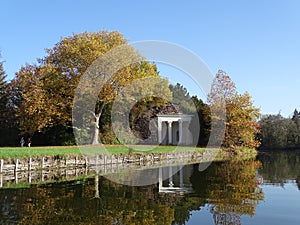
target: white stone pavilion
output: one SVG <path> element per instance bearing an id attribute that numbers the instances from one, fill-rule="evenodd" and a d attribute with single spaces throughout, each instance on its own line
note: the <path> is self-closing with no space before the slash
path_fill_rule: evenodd
<path id="1" fill-rule="evenodd" d="M 159 144 L 168 145 L 192 145 L 193 143 L 193 139 L 191 131 L 189 129 L 190 124 L 193 116 L 192 115 L 184 114 L 158 114 L 157 116 L 157 120 L 158 124 L 157 125 L 158 131 L 157 136 L 158 134 L 158 142 Z"/>

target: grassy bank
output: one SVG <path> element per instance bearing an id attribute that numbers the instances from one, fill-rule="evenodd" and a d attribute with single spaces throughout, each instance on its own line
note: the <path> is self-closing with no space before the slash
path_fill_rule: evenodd
<path id="1" fill-rule="evenodd" d="M 134 146 L 134 148 L 129 148 L 125 146 L 121 145 L 107 145 L 102 147 L 100 146 L 85 146 L 81 148 L 77 146 L 64 146 L 42 147 L 29 147 L 31 148 L 25 147 L 24 148 L 18 147 L 6 147 L 0 148 L 0 159 L 8 159 L 17 158 L 21 159 L 30 157 L 41 156 L 61 156 L 80 155 L 88 153 L 96 153 L 103 154 L 107 153 L 112 154 L 129 154 L 146 153 L 144 154 L 151 153 L 156 153 L 171 152 L 175 150 L 186 151 L 191 150 L 204 151 L 204 148 L 180 147 L 176 150 L 176 146 L 157 146 L 150 150 L 152 146 Z"/>
<path id="2" fill-rule="evenodd" d="M 121 145 L 108 145 L 102 146 L 85 146 L 81 148 L 77 146 L 64 146 L 42 147 L 23 147 L 25 148 L 17 147 L 6 147 L 0 148 L 0 159 L 13 159 L 17 158 L 22 159 L 30 157 L 41 156 L 64 156 L 81 155 L 85 155 L 89 153 L 122 155 L 127 154 L 137 154 L 141 153 L 145 154 L 156 153 L 163 153 L 175 151 L 205 151 L 205 148 L 201 148 L 177 146 L 147 146 L 149 145 L 134 146 L 131 148 Z M 224 154 L 228 154 L 241 159 L 245 156 L 250 157 L 255 157 L 258 152 L 254 149 L 249 149 L 245 148 L 245 149 L 234 150 L 234 151 L 225 149 L 222 151 Z"/>

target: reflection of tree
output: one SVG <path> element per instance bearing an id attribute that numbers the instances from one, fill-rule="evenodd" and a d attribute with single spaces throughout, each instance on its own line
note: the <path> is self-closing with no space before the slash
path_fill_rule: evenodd
<path id="1" fill-rule="evenodd" d="M 255 213 L 255 208 L 259 201 L 263 199 L 263 195 L 262 191 L 259 187 L 259 180 L 256 175 L 256 171 L 259 166 L 259 163 L 251 160 L 249 161 L 229 161 L 213 163 L 206 171 L 202 172 L 197 171 L 196 167 L 191 179 L 193 186 L 197 193 L 206 198 L 211 207 L 211 212 L 213 213 L 216 224 L 239 224 L 239 215 L 249 215 L 253 216 Z"/>
<path id="2" fill-rule="evenodd" d="M 197 196 L 186 196 L 179 202 L 174 206 L 175 211 L 174 214 L 174 218 L 175 218 L 172 224 L 180 225 L 184 225 L 189 220 L 191 215 L 190 212 L 194 210 L 199 210 L 200 208 L 200 206 L 204 206 L 205 204 L 205 199 L 200 198 Z"/>
<path id="3" fill-rule="evenodd" d="M 299 175 L 296 180 L 297 185 L 299 190 L 300 190 L 300 175 Z"/>
<path id="4" fill-rule="evenodd" d="M 94 179 L 88 179 L 81 182 L 77 181 L 45 185 L 39 185 L 33 186 L 29 189 L 18 189 L 14 195 L 23 197 L 12 199 L 16 208 L 15 212 L 20 219 L 20 224 L 109 224 L 144 224 L 148 225 L 159 224 L 171 224 L 174 219 L 174 208 L 169 206 L 177 205 L 183 197 L 177 197 L 159 196 L 157 192 L 157 186 L 153 185 L 145 187 L 133 187 L 120 185 L 112 182 L 102 177 Z M 99 197 L 95 186 L 95 182 L 99 184 Z"/>
<path id="5" fill-rule="evenodd" d="M 63 182 L 44 185 L 33 185 L 27 189 L 18 189 L 4 192 L 8 199 L 4 201 L 6 206 L 10 206 L 9 210 L 15 215 L 14 220 L 22 224 L 79 224 L 83 225 L 88 224 L 127 224 L 131 225 L 144 224 L 148 225 L 165 224 L 184 225 L 190 218 L 190 212 L 196 210 L 208 203 L 212 214 L 216 224 L 239 224 L 240 216 L 243 214 L 254 215 L 256 206 L 263 197 L 262 193 L 258 186 L 258 180 L 256 176 L 257 163 L 253 161 L 238 161 L 234 162 L 220 162 L 212 163 L 210 167 L 202 172 L 198 172 L 198 165 L 192 166 L 194 169 L 190 178 L 192 184 L 195 192 L 186 195 L 182 195 L 166 193 L 158 193 L 158 185 L 152 185 L 141 187 L 126 186 L 115 183 L 101 176 L 82 180 Z M 0 195 L 1 203 L 3 200 Z"/>
<path id="6" fill-rule="evenodd" d="M 274 184 L 278 184 L 282 186 L 289 180 L 297 180 L 297 176 L 299 182 L 300 174 L 300 151 L 271 151 L 269 152 L 265 152 L 260 154 L 258 158 L 262 163 L 262 168 L 258 171 L 263 177 L 265 182 L 268 182 Z"/>

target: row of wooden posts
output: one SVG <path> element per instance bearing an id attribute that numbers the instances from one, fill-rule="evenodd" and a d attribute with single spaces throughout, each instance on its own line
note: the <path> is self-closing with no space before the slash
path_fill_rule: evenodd
<path id="1" fill-rule="evenodd" d="M 177 153 L 155 154 L 127 156 L 101 155 L 97 155 L 93 157 L 81 156 L 75 156 L 62 158 L 56 157 L 36 157 L 34 158 L 30 157 L 24 160 L 15 159 L 14 161 L 0 159 L 0 187 L 12 183 L 16 184 L 20 181 L 31 183 L 32 181 L 37 182 L 54 179 L 60 179 L 61 175 L 65 179 L 73 178 L 82 175 L 84 176 L 91 173 L 97 174 L 116 173 L 124 169 L 138 167 L 142 167 L 146 165 L 150 166 L 154 164 L 161 166 L 165 166 L 172 161 L 182 163 L 199 159 L 200 159 L 204 156 L 200 153 Z"/>
<path id="2" fill-rule="evenodd" d="M 98 173 L 104 174 L 109 173 L 113 173 L 132 165 L 132 163 L 124 163 L 124 160 L 127 158 L 110 156 L 104 155 L 106 156 L 96 156 L 92 158 L 77 156 L 72 158 L 64 159 L 56 159 L 47 157 L 43 157 L 39 158 L 39 163 L 37 163 L 37 158 L 34 159 L 30 157 L 27 161 L 17 159 L 12 163 L 8 161 L 0 160 L 0 187 L 6 186 L 12 184 L 17 184 L 21 182 L 31 183 L 32 182 L 43 182 L 47 180 L 60 179 L 70 179 L 75 178 L 82 175 L 83 176 L 93 173 L 93 174 Z"/>
<path id="3" fill-rule="evenodd" d="M 21 160 L 17 159 L 11 161 L 0 159 L 0 173 L 4 173 L 8 170 L 9 171 L 27 171 L 39 169 L 43 169 L 48 167 L 59 168 L 77 166 L 88 166 L 89 164 L 94 165 L 120 164 L 139 163 L 141 164 L 146 163 L 164 160 L 173 159 L 194 158 L 192 153 L 189 154 L 169 153 L 168 154 L 152 155 L 154 154 L 144 155 L 125 156 L 105 155 L 96 155 L 91 157 L 83 156 L 77 156 L 61 158 L 57 157 L 49 157 L 45 156 L 37 158 L 30 157 L 26 160 Z"/>

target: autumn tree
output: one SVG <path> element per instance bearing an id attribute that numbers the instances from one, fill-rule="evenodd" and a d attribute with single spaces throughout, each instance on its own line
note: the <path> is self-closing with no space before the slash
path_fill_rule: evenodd
<path id="1" fill-rule="evenodd" d="M 153 76 L 136 80 L 122 89 L 119 93 L 114 102 L 112 107 L 111 118 L 112 127 L 120 142 L 131 144 L 136 143 L 144 144 L 156 142 L 158 138 L 154 135 L 153 128 L 157 131 L 157 125 L 153 118 L 153 112 L 157 109 L 162 108 L 168 105 L 172 98 L 168 85 L 168 80 L 157 76 Z"/>
<path id="2" fill-rule="evenodd" d="M 237 91 L 234 83 L 228 75 L 223 71 L 219 70 L 213 82 L 211 91 L 208 97 L 208 101 L 211 107 L 215 107 L 219 105 L 225 104 L 226 114 L 226 124 L 225 135 L 223 143 L 223 147 L 228 148 L 235 148 L 248 147 L 253 148 L 259 146 L 259 142 L 255 138 L 257 133 L 259 132 L 257 120 L 260 115 L 259 109 L 253 106 L 253 102 L 251 97 L 249 93 L 239 94 Z M 220 111 L 216 111 L 221 114 L 225 112 Z"/>
<path id="3" fill-rule="evenodd" d="M 94 109 L 89 111 L 93 117 L 93 121 L 90 121 L 90 127 L 87 136 L 93 136 L 93 143 L 98 143 L 99 121 L 104 107 L 108 104 L 113 101 L 119 90 L 133 80 L 139 78 L 147 76 L 159 76 L 153 65 L 142 61 L 141 57 L 131 49 L 126 52 L 119 52 L 128 65 L 120 69 L 108 80 L 106 80 L 108 74 L 102 71 L 98 71 L 97 75 L 90 72 L 96 70 L 96 68 L 91 69 L 87 75 L 86 71 L 95 65 L 95 61 L 119 46 L 125 46 L 130 49 L 125 38 L 119 33 L 114 31 L 112 32 L 103 31 L 91 33 L 85 32 L 61 39 L 52 49 L 46 49 L 47 55 L 43 58 L 38 59 L 38 63 L 33 65 L 28 64 L 22 67 L 16 75 L 15 82 L 21 92 L 22 101 L 18 109 L 18 115 L 20 119 L 22 132 L 27 132 L 32 134 L 37 131 L 43 131 L 58 126 L 62 126 L 68 128 L 74 128 L 72 124 L 72 113 L 74 96 L 76 88 L 84 75 L 89 76 L 90 79 L 97 78 L 97 83 L 93 82 L 85 86 L 87 95 L 97 85 L 103 85 L 101 90 L 96 90 L 99 92 Z M 114 58 L 112 58 L 107 61 L 106 67 L 115 67 L 111 64 Z M 135 60 L 129 59 L 133 56 Z M 129 60 L 133 61 L 132 65 Z M 129 51 L 131 53 L 126 55 Z"/>

